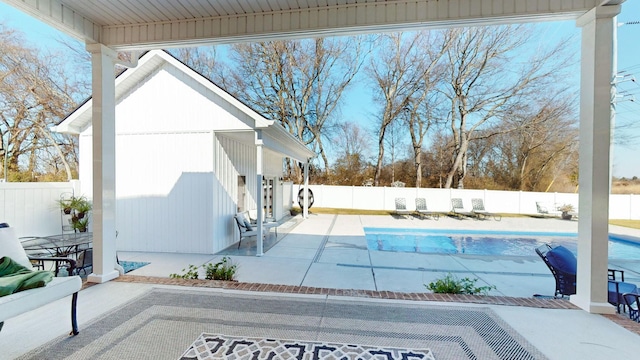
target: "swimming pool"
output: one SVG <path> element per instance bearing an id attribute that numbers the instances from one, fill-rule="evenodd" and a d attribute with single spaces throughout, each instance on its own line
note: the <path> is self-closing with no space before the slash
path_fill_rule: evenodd
<path id="1" fill-rule="evenodd" d="M 364 227 L 365 235 L 369 250 L 382 251 L 453 254 L 516 256 L 536 256 L 535 249 L 543 244 L 563 245 L 575 253 L 577 252 L 577 233 L 546 232 L 492 231 L 441 229 L 413 229 L 379 228 Z M 610 235 L 608 249 L 610 259 L 631 259 L 640 260 L 640 243 Z"/>

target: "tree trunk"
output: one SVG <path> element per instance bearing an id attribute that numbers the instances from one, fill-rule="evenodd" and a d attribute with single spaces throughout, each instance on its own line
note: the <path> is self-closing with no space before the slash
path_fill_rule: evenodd
<path id="1" fill-rule="evenodd" d="M 384 138 L 385 128 L 381 128 L 380 133 L 378 139 L 378 156 L 375 173 L 374 178 L 374 186 L 379 186 L 382 168 L 383 159 L 384 155 Z"/>

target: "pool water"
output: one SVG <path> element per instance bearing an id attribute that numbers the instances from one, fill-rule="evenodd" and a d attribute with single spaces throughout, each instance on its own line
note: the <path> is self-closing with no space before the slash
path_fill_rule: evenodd
<path id="1" fill-rule="evenodd" d="M 382 251 L 453 254 L 517 256 L 536 256 L 535 249 L 544 244 L 565 246 L 575 254 L 577 250 L 577 233 L 525 232 L 483 231 L 431 229 L 364 228 L 366 240 L 369 250 Z M 616 237 L 610 235 L 608 247 L 609 257 L 613 259 L 630 259 L 640 260 L 640 242 Z"/>

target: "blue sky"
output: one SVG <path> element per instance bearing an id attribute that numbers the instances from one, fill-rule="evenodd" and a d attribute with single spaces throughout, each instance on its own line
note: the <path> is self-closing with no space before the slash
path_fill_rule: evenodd
<path id="1" fill-rule="evenodd" d="M 636 83 L 628 81 L 619 84 L 618 89 L 636 97 L 636 102 L 626 101 L 619 102 L 617 106 L 616 123 L 621 124 L 638 124 L 626 128 L 621 132 L 636 137 L 625 146 L 615 146 L 613 176 L 624 177 L 640 176 L 640 41 L 640 25 L 625 24 L 618 27 L 618 70 L 624 74 L 635 77 Z M 56 39 L 65 35 L 35 19 L 5 4 L 0 1 L 0 21 L 7 26 L 21 30 L 33 46 L 55 50 L 58 46 Z M 343 115 L 345 119 L 365 123 L 370 117 L 371 106 L 367 106 L 367 102 L 371 102 L 371 96 L 363 87 L 349 98 L 349 104 L 362 104 L 358 106 L 343 107 Z M 546 23 L 542 24 L 539 38 L 543 41 L 549 38 L 576 34 L 576 39 L 575 51 L 579 52 L 579 40 L 580 29 L 576 27 L 574 21 Z M 618 23 L 640 21 L 640 0 L 628 0 L 623 4 L 622 12 L 618 17 Z"/>

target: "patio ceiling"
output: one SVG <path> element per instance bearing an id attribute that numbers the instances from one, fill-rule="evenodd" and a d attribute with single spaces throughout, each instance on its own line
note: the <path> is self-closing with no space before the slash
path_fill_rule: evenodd
<path id="1" fill-rule="evenodd" d="M 618 4 L 620 0 L 396 0 L 158 0 L 46 0 L 1 0 L 80 40 L 90 43 L 101 43 L 115 50 L 143 50 L 204 44 L 214 44 L 287 38 L 340 35 L 435 27 L 481 25 L 518 22 L 574 19 L 599 5 Z"/>

